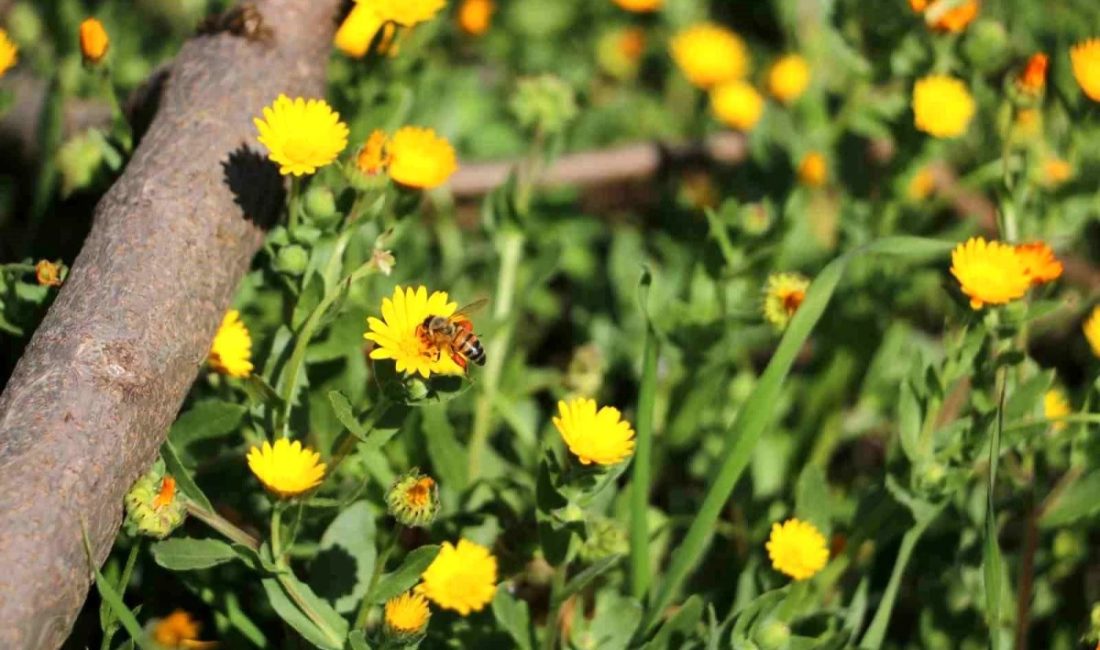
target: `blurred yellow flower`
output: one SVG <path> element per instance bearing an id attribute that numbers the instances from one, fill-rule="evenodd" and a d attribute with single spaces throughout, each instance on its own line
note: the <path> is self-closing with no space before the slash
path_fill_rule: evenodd
<path id="1" fill-rule="evenodd" d="M 1057 422 L 1071 414 L 1072 408 L 1065 393 L 1061 390 L 1057 388 L 1052 388 L 1044 393 L 1044 418 L 1052 422 L 1051 427 L 1054 431 L 1059 431 L 1064 430 L 1066 426 L 1066 422 Z"/>
<path id="2" fill-rule="evenodd" d="M 638 27 L 621 27 L 604 32 L 599 39 L 597 46 L 597 58 L 600 65 L 605 71 L 617 78 L 628 78 L 633 76 L 637 73 L 640 60 L 645 51 L 647 40 L 645 31 Z"/>
<path id="3" fill-rule="evenodd" d="M 957 137 L 965 132 L 976 110 L 974 101 L 965 85 L 960 80 L 944 75 L 930 75 L 917 81 L 913 93 L 912 107 L 914 112 L 916 128 L 938 138 L 946 138 Z"/>
<path id="4" fill-rule="evenodd" d="M 18 62 L 18 47 L 10 40 L 6 31 L 0 28 L 0 78 L 12 67 Z"/>
<path id="5" fill-rule="evenodd" d="M 217 647 L 216 642 L 198 640 L 201 629 L 201 623 L 193 618 L 189 613 L 181 609 L 177 609 L 168 615 L 155 621 L 152 626 L 151 637 L 159 646 L 168 649 L 205 650 Z"/>
<path id="6" fill-rule="evenodd" d="M 742 39 L 735 33 L 721 26 L 710 23 L 701 23 L 681 31 L 672 38 L 670 46 L 672 57 L 681 70 L 694 85 L 706 89 L 721 83 L 743 78 L 748 74 L 750 67 L 749 53 Z"/>
<path id="7" fill-rule="evenodd" d="M 493 0 L 464 0 L 458 11 L 457 20 L 461 29 L 470 35 L 479 36 L 487 32 L 491 24 L 492 15 L 496 8 Z"/>
<path id="8" fill-rule="evenodd" d="M 911 178 L 907 189 L 908 197 L 912 200 L 924 200 L 931 196 L 936 187 L 935 175 L 930 167 L 926 166 L 920 168 Z"/>
<path id="9" fill-rule="evenodd" d="M 769 69 L 767 82 L 770 94 L 778 100 L 784 103 L 791 103 L 800 97 L 809 85 L 811 74 L 810 66 L 802 56 L 797 54 L 789 54 L 778 59 Z"/>
<path id="10" fill-rule="evenodd" d="M 445 6 L 447 0 L 358 0 L 356 4 L 338 29 L 334 38 L 334 45 L 346 55 L 357 58 L 365 56 L 378 31 L 390 22 L 403 27 L 411 27 L 431 19 Z M 394 33 L 391 31 L 384 34 L 380 50 L 384 53 L 391 50 Z"/>
<path id="11" fill-rule="evenodd" d="M 972 309 L 980 309 L 986 304 L 1001 305 L 1023 297 L 1032 283 L 1023 260 L 1012 245 L 996 241 L 987 242 L 984 238 L 976 237 L 958 245 L 952 252 L 951 274 L 959 281 L 962 292 L 969 297 Z"/>
<path id="12" fill-rule="evenodd" d="M 389 163 L 388 144 L 388 138 L 382 130 L 374 130 L 365 142 L 356 158 L 356 165 L 359 171 L 366 175 L 374 175 L 382 172 Z"/>
<path id="13" fill-rule="evenodd" d="M 57 287 L 62 285 L 60 277 L 62 266 L 44 259 L 37 262 L 35 266 L 36 279 L 39 286 Z"/>
<path id="14" fill-rule="evenodd" d="M 1050 187 L 1060 185 L 1071 179 L 1074 174 L 1074 169 L 1071 163 L 1056 156 L 1046 156 L 1042 163 L 1042 170 L 1043 182 Z"/>
<path id="15" fill-rule="evenodd" d="M 85 63 L 94 64 L 100 62 L 107 53 L 110 43 L 109 37 L 102 23 L 94 18 L 87 18 L 79 25 L 79 45 Z"/>
<path id="16" fill-rule="evenodd" d="M 926 21 L 929 26 L 937 30 L 957 33 L 963 31 L 978 15 L 980 8 L 980 0 L 965 0 L 961 2 L 954 0 L 909 0 L 909 3 L 914 12 L 925 14 Z"/>
<path id="17" fill-rule="evenodd" d="M 315 173 L 317 169 L 332 163 L 347 145 L 348 127 L 340 121 L 340 117 L 324 100 L 297 98 L 293 100 L 281 94 L 272 105 L 263 109 L 263 119 L 255 117 L 253 121 L 259 132 L 259 141 L 269 149 L 269 158 L 280 166 L 280 173 L 298 176 Z"/>
<path id="18" fill-rule="evenodd" d="M 447 140 L 437 135 L 433 130 L 419 127 L 406 126 L 398 130 L 390 140 L 388 147 L 389 161 L 389 175 L 395 182 L 408 187 L 423 189 L 430 189 L 444 184 L 457 169 L 457 162 L 454 149 Z"/>
<path id="19" fill-rule="evenodd" d="M 1100 357 L 1100 306 L 1096 306 L 1092 311 L 1083 326 L 1083 331 L 1088 342 L 1095 356 Z"/>
<path id="20" fill-rule="evenodd" d="M 1052 249 L 1044 242 L 1039 241 L 1017 245 L 1015 249 L 1024 266 L 1025 272 L 1034 286 L 1050 282 L 1059 278 L 1063 272 L 1063 265 L 1055 256 Z"/>
<path id="21" fill-rule="evenodd" d="M 804 300 L 810 285 L 810 280 L 801 274 L 795 273 L 775 273 L 768 277 L 764 292 L 763 312 L 765 319 L 779 331 L 784 330 Z"/>
<path id="22" fill-rule="evenodd" d="M 568 402 L 558 401 L 559 417 L 553 417 L 552 421 L 569 449 L 583 465 L 596 464 L 604 466 L 616 465 L 630 457 L 635 448 L 634 431 L 628 421 L 622 420 L 620 410 L 607 406 L 598 409 L 595 400 L 576 397 Z"/>
<path id="23" fill-rule="evenodd" d="M 232 377 L 241 378 L 248 377 L 253 371 L 251 360 L 252 339 L 247 328 L 240 318 L 239 310 L 229 310 L 225 315 L 212 343 L 208 356 L 208 363 L 215 371 Z"/>
<path id="24" fill-rule="evenodd" d="M 819 187 L 824 185 L 828 178 L 828 171 L 827 162 L 823 154 L 817 151 L 811 151 L 804 156 L 800 162 L 798 168 L 798 176 L 800 181 L 807 186 L 815 187 Z"/>
<path id="25" fill-rule="evenodd" d="M 1070 52 L 1074 77 L 1085 94 L 1094 101 L 1100 102 L 1100 38 L 1092 38 L 1074 46 Z"/>
<path id="26" fill-rule="evenodd" d="M 1017 78 L 1017 87 L 1022 91 L 1028 94 L 1037 95 L 1041 93 L 1045 87 L 1048 64 L 1048 57 L 1042 53 L 1035 53 L 1029 59 L 1023 70 Z"/>
<path id="27" fill-rule="evenodd" d="M 267 490 L 281 498 L 290 498 L 301 494 L 319 485 L 325 475 L 326 465 L 320 462 L 319 454 L 306 447 L 299 441 L 291 441 L 286 438 L 279 438 L 274 445 L 266 441 L 261 446 L 253 446 L 247 454 L 247 460 L 249 468 Z"/>
<path id="28" fill-rule="evenodd" d="M 430 612 L 427 601 L 422 594 L 409 591 L 390 599 L 385 603 L 384 612 L 384 624 L 387 634 L 393 636 L 406 636 L 417 635 L 423 632 L 430 620 Z"/>
<path id="29" fill-rule="evenodd" d="M 628 11 L 635 12 L 653 12 L 658 10 L 663 6 L 664 0 L 614 0 L 615 4 Z"/>
<path id="30" fill-rule="evenodd" d="M 449 350 L 438 350 L 421 334 L 421 326 L 429 316 L 450 317 L 457 310 L 457 304 L 450 301 L 447 293 L 436 291 L 429 296 L 425 286 L 403 288 L 399 286 L 394 289 L 393 298 L 384 298 L 381 306 L 382 320 L 372 317 L 368 319 L 369 330 L 363 337 L 377 344 L 370 353 L 371 359 L 389 359 L 395 361 L 396 371 L 408 374 L 419 374 L 428 379 L 432 374 L 461 375 L 465 372 L 453 359 Z"/>
<path id="31" fill-rule="evenodd" d="M 424 595 L 441 608 L 454 611 L 463 616 L 479 611 L 492 601 L 496 591 L 497 561 L 488 548 L 461 538 L 456 547 L 447 541 L 443 543 L 439 553 L 422 575 L 422 581 L 416 588 L 416 592 Z"/>
<path id="32" fill-rule="evenodd" d="M 720 84 L 711 91 L 710 96 L 712 111 L 719 120 L 725 124 L 736 129 L 747 132 L 755 126 L 762 116 L 765 106 L 764 99 L 756 89 L 747 82 L 740 80 L 735 80 Z"/>
<path id="33" fill-rule="evenodd" d="M 781 524 L 773 523 L 770 534 L 765 546 L 774 569 L 798 581 L 809 579 L 820 571 L 828 563 L 829 553 L 825 538 L 813 524 L 792 518 Z"/>

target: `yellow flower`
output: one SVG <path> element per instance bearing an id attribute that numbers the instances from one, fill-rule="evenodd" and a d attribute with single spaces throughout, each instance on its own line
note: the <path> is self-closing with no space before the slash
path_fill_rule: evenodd
<path id="1" fill-rule="evenodd" d="M 492 15 L 496 8 L 493 0 L 464 0 L 458 11 L 458 23 L 461 29 L 470 35 L 479 36 L 487 32 L 491 24 Z"/>
<path id="2" fill-rule="evenodd" d="M 986 304 L 1002 305 L 1024 296 L 1031 284 L 1024 261 L 1012 245 L 996 241 L 987 242 L 984 238 L 978 237 L 958 245 L 952 252 L 952 265 L 950 271 L 960 284 L 962 292 L 969 297 L 972 309 L 980 309 Z"/>
<path id="3" fill-rule="evenodd" d="M 764 292 L 763 312 L 765 319 L 780 331 L 784 330 L 804 300 L 807 291 L 810 285 L 810 280 L 800 274 L 794 273 L 779 273 L 769 276 Z"/>
<path id="4" fill-rule="evenodd" d="M 595 464 L 609 466 L 622 462 L 631 456 L 635 448 L 634 431 L 628 421 L 622 420 L 620 410 L 607 406 L 598 409 L 595 400 L 576 397 L 568 402 L 558 401 L 559 417 L 553 417 L 552 421 L 569 449 L 584 465 Z"/>
<path id="5" fill-rule="evenodd" d="M 62 282 L 60 276 L 62 265 L 44 259 L 37 262 L 35 266 L 36 278 L 38 284 L 42 286 L 55 287 L 61 286 Z"/>
<path id="6" fill-rule="evenodd" d="M 657 11 L 663 6 L 664 0 L 613 0 L 622 9 L 632 12 L 640 13 Z"/>
<path id="7" fill-rule="evenodd" d="M 791 103 L 800 97 L 809 85 L 811 74 L 810 67 L 804 58 L 797 54 L 790 54 L 782 57 L 773 64 L 768 73 L 768 90 L 778 100 L 784 103 Z"/>
<path id="8" fill-rule="evenodd" d="M 1083 331 L 1088 342 L 1095 356 L 1100 357 L 1100 306 L 1096 306 L 1092 311 L 1090 315 L 1086 320 L 1083 326 Z"/>
<path id="9" fill-rule="evenodd" d="M 721 83 L 745 77 L 749 73 L 750 63 L 748 51 L 742 39 L 732 31 L 713 23 L 701 23 L 681 31 L 674 36 L 670 45 L 672 57 L 690 81 L 696 86 L 707 89 Z"/>
<path id="10" fill-rule="evenodd" d="M 347 145 L 348 127 L 340 121 L 340 117 L 324 100 L 297 98 L 292 100 L 285 95 L 280 95 L 271 106 L 263 109 L 263 119 L 254 118 L 254 123 L 259 132 L 259 141 L 269 149 L 269 159 L 280 165 L 280 173 L 298 176 L 315 173 L 318 168 L 331 164 Z"/>
<path id="11" fill-rule="evenodd" d="M 425 596 L 441 608 L 455 611 L 463 616 L 482 610 L 493 598 L 496 590 L 497 570 L 497 561 L 488 548 L 462 538 L 455 547 L 450 542 L 444 542 L 439 553 L 422 575 L 422 581 L 416 588 L 416 592 Z"/>
<path id="12" fill-rule="evenodd" d="M 1065 429 L 1067 423 L 1058 421 L 1070 415 L 1072 408 L 1065 393 L 1061 390 L 1057 388 L 1052 388 L 1044 393 L 1044 417 L 1048 420 L 1053 422 L 1051 426 L 1054 431 L 1061 431 Z"/>
<path id="13" fill-rule="evenodd" d="M 334 44 L 341 52 L 356 58 L 364 57 L 378 32 L 389 22 L 404 27 L 412 27 L 433 18 L 445 4 L 445 0 L 359 0 L 335 34 Z M 384 53 L 391 49 L 394 34 L 391 30 L 384 33 L 383 41 L 379 50 Z"/>
<path id="14" fill-rule="evenodd" d="M 319 454 L 302 445 L 300 441 L 291 441 L 285 438 L 279 438 L 274 445 L 266 441 L 261 446 L 253 446 L 247 454 L 247 461 L 251 471 L 269 491 L 281 498 L 290 498 L 301 494 L 319 485 L 325 475 L 326 465 L 320 462 Z"/>
<path id="15" fill-rule="evenodd" d="M 201 623 L 193 618 L 189 613 L 181 609 L 177 609 L 167 616 L 158 620 L 153 624 L 151 634 L 152 638 L 159 646 L 172 649 L 202 650 L 216 647 L 216 642 L 202 641 L 197 640 L 201 630 Z"/>
<path id="16" fill-rule="evenodd" d="M 774 569 L 798 581 L 809 579 L 823 568 L 828 563 L 829 553 L 825 538 L 811 523 L 792 518 L 782 524 L 773 523 L 766 548 Z"/>
<path id="17" fill-rule="evenodd" d="M 450 350 L 438 350 L 422 335 L 421 326 L 429 316 L 451 317 L 457 309 L 457 304 L 450 301 L 447 293 L 436 291 L 429 296 L 424 285 L 415 289 L 395 287 L 392 298 L 383 298 L 381 309 L 383 320 L 372 317 L 368 319 L 369 331 L 363 336 L 377 345 L 370 353 L 371 359 L 391 359 L 395 361 L 397 371 L 429 378 L 433 374 L 456 375 L 464 374 L 462 367 L 454 361 Z"/>
<path id="18" fill-rule="evenodd" d="M 6 71 L 15 65 L 18 60 L 18 47 L 10 40 L 6 31 L 0 28 L 0 78 L 6 73 Z"/>
<path id="19" fill-rule="evenodd" d="M 957 137 L 965 132 L 976 110 L 974 101 L 965 85 L 960 80 L 944 75 L 930 75 L 919 80 L 914 87 L 912 106 L 915 116 L 915 124 L 917 129 L 938 138 L 946 138 Z"/>
<path id="20" fill-rule="evenodd" d="M 89 64 L 95 64 L 101 61 L 106 54 L 110 44 L 109 37 L 102 23 L 94 18 L 87 18 L 79 25 L 79 44 L 84 61 Z"/>
<path id="21" fill-rule="evenodd" d="M 762 116 L 764 109 L 764 99 L 751 85 L 744 81 L 736 80 L 721 84 L 711 91 L 711 104 L 712 110 L 718 119 L 727 125 L 742 131 L 748 131 L 752 129 Z"/>
<path id="22" fill-rule="evenodd" d="M 936 187 L 936 183 L 935 176 L 931 168 L 926 166 L 919 169 L 910 180 L 907 190 L 909 198 L 913 200 L 923 200 L 928 198 L 934 191 Z"/>
<path id="23" fill-rule="evenodd" d="M 1064 183 L 1072 178 L 1074 174 L 1074 169 L 1071 163 L 1056 156 L 1047 156 L 1042 163 L 1043 182 L 1049 187 L 1053 187 Z"/>
<path id="24" fill-rule="evenodd" d="M 1025 274 L 1030 278 L 1032 285 L 1038 285 L 1054 281 L 1063 274 L 1063 265 L 1055 256 L 1052 249 L 1044 242 L 1038 241 L 1029 243 L 1017 245 L 1015 249 L 1024 266 Z"/>
<path id="25" fill-rule="evenodd" d="M 804 156 L 799 164 L 798 175 L 801 182 L 806 185 L 813 187 L 819 187 L 825 184 L 828 178 L 828 171 L 826 159 L 820 152 L 815 151 L 811 151 Z"/>
<path id="26" fill-rule="evenodd" d="M 1092 38 L 1076 45 L 1070 51 L 1074 76 L 1085 94 L 1094 101 L 1100 102 L 1100 38 Z"/>
<path id="27" fill-rule="evenodd" d="M 1028 94 L 1037 95 L 1042 92 L 1045 86 L 1048 63 L 1048 57 L 1042 53 L 1035 53 L 1029 59 L 1024 69 L 1017 78 L 1017 87 L 1022 91 Z"/>
<path id="28" fill-rule="evenodd" d="M 430 618 L 430 612 L 427 601 L 423 595 L 409 591 L 390 599 L 385 603 L 384 612 L 384 622 L 387 633 L 394 636 L 406 636 L 417 635 L 423 632 L 427 625 Z"/>
<path id="29" fill-rule="evenodd" d="M 250 334 L 247 328 L 241 320 L 239 311 L 231 310 L 226 313 L 213 341 L 208 357 L 208 364 L 218 372 L 233 377 L 242 378 L 247 377 L 252 373 L 251 352 L 252 342 Z"/>
<path id="30" fill-rule="evenodd" d="M 436 135 L 433 130 L 419 127 L 406 126 L 400 129 L 394 134 L 389 143 L 389 175 L 397 183 L 411 188 L 429 189 L 442 185 L 458 168 L 454 149 L 447 140 Z"/>
<path id="31" fill-rule="evenodd" d="M 360 172 L 367 175 L 375 175 L 382 171 L 389 164 L 388 139 L 385 133 L 381 130 L 376 130 L 371 133 L 358 154 L 356 164 Z"/>

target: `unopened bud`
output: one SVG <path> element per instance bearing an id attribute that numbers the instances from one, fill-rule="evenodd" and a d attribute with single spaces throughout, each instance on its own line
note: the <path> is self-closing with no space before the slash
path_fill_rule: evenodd
<path id="1" fill-rule="evenodd" d="M 149 472 L 137 480 L 125 497 L 127 531 L 134 535 L 143 535 L 161 539 L 165 538 L 185 520 L 186 506 L 176 489 L 176 481 L 171 475 L 166 473 L 163 461 L 158 459 Z"/>
<path id="2" fill-rule="evenodd" d="M 417 468 L 413 469 L 398 478 L 386 494 L 386 500 L 388 511 L 400 524 L 409 527 L 427 527 L 434 521 L 440 507 L 437 484 L 431 477 L 421 474 Z"/>
<path id="3" fill-rule="evenodd" d="M 90 65 L 98 64 L 107 53 L 110 43 L 109 37 L 102 23 L 94 18 L 87 18 L 79 26 L 79 41 L 81 52 L 85 62 Z"/>

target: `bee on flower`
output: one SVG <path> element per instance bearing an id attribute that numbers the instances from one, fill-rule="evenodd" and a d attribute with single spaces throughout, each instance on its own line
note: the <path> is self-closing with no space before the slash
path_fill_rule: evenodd
<path id="1" fill-rule="evenodd" d="M 381 309 L 382 319 L 372 317 L 368 319 L 368 332 L 363 336 L 375 344 L 369 358 L 380 360 L 393 360 L 397 371 L 409 375 L 418 374 L 426 380 L 433 374 L 450 375 L 465 375 L 468 361 L 481 365 L 485 362 L 485 353 L 473 329 L 468 313 L 482 306 L 485 301 L 479 301 L 461 310 L 450 300 L 446 292 L 436 291 L 429 295 L 425 286 L 414 288 L 395 287 L 392 297 L 383 298 Z"/>

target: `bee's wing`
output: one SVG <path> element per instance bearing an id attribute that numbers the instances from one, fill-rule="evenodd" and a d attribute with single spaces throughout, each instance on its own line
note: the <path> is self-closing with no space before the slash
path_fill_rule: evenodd
<path id="1" fill-rule="evenodd" d="M 481 309 L 490 302 L 488 298 L 483 298 L 460 308 L 451 316 L 451 320 L 458 321 L 468 321 L 470 315 Z"/>

